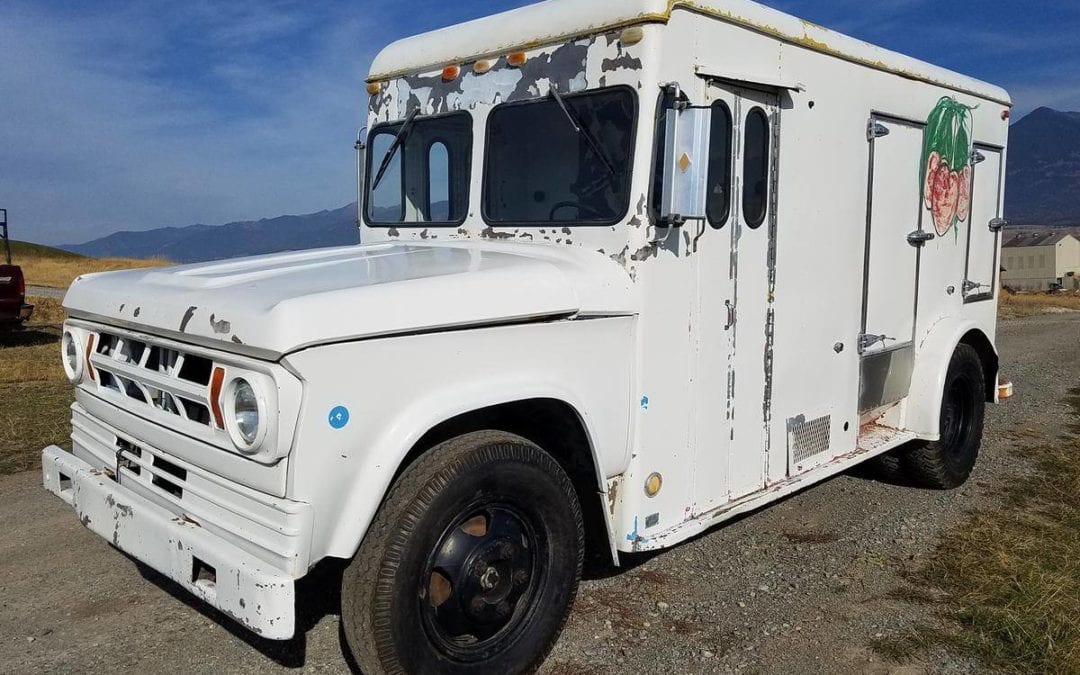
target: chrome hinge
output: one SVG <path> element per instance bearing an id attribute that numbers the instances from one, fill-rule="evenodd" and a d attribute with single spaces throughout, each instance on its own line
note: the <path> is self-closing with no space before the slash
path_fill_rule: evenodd
<path id="1" fill-rule="evenodd" d="M 873 119 L 868 122 L 867 133 L 867 138 L 869 142 L 877 138 L 884 137 L 891 133 L 889 128 Z"/>
<path id="2" fill-rule="evenodd" d="M 725 304 L 727 311 L 727 323 L 724 329 L 726 331 L 730 330 L 734 326 L 737 321 L 737 310 L 730 300 L 726 300 Z"/>
<path id="3" fill-rule="evenodd" d="M 971 152 L 970 157 L 970 163 L 973 165 L 977 165 L 987 160 L 986 156 L 977 149 Z"/>
<path id="4" fill-rule="evenodd" d="M 884 335 L 866 334 L 860 334 L 858 340 L 859 352 L 864 353 L 872 347 L 878 344 L 885 345 L 886 342 L 891 341 L 896 342 L 895 338 L 889 337 Z"/>
<path id="5" fill-rule="evenodd" d="M 979 290 L 983 288 L 992 288 L 991 285 L 970 281 L 965 281 L 963 285 L 963 291 L 965 296 L 971 292 Z"/>
<path id="6" fill-rule="evenodd" d="M 935 235 L 928 231 L 918 230 L 907 235 L 907 240 L 910 245 L 918 247 L 923 245 L 935 239 Z"/>
<path id="7" fill-rule="evenodd" d="M 1002 218 L 994 218 L 989 222 L 988 226 L 991 232 L 999 232 L 1011 224 L 1009 220 Z"/>

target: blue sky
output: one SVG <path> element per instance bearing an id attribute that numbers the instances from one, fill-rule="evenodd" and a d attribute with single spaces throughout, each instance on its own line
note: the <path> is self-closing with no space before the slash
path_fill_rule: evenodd
<path id="1" fill-rule="evenodd" d="M 0 207 L 8 207 L 14 237 L 49 243 L 76 243 L 122 229 L 211 224 L 341 207 L 354 199 L 352 140 L 363 119 L 363 78 L 376 51 L 393 39 L 521 5 L 525 1 L 435 0 L 362 1 L 176 0 L 65 2 L 57 0 L 2 0 L 0 10 Z M 1040 105 L 1080 111 L 1080 1 L 1058 0 L 1018 3 L 1005 0 L 831 0 L 775 0 L 768 4 L 850 34 L 1007 87 L 1017 101 L 1017 118 Z"/>

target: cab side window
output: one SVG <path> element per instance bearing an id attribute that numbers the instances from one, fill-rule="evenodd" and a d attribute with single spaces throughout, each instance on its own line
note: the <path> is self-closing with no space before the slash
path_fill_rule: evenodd
<path id="1" fill-rule="evenodd" d="M 743 180 L 743 216 L 746 223 L 752 230 L 762 226 L 767 213 L 769 192 L 770 123 L 766 114 L 761 108 L 755 108 L 748 114 L 745 126 Z"/>
<path id="2" fill-rule="evenodd" d="M 731 211 L 733 121 L 730 109 L 724 101 L 718 101 L 712 105 L 712 116 L 708 165 L 708 186 L 706 206 L 706 213 L 709 224 L 718 230 L 727 224 Z"/>

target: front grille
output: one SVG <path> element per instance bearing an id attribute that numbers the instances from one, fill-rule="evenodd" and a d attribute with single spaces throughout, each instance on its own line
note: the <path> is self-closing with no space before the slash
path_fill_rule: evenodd
<path id="1" fill-rule="evenodd" d="M 91 360 L 98 388 L 103 392 L 145 405 L 204 427 L 213 425 L 208 390 L 214 365 L 210 359 L 118 334 L 99 332 Z"/>

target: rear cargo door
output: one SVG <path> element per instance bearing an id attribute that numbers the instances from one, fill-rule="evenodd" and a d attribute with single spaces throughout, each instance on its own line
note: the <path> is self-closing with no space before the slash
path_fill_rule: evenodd
<path id="1" fill-rule="evenodd" d="M 976 145 L 972 155 L 973 171 L 971 192 L 972 200 L 968 237 L 967 258 L 964 288 L 964 298 L 967 303 L 991 300 L 995 297 L 999 268 L 1000 230 L 1003 225 L 1001 203 L 1003 172 L 1003 151 L 999 148 Z"/>
<path id="2" fill-rule="evenodd" d="M 859 413 L 864 413 L 902 400 L 908 395 L 914 362 L 914 342 L 919 256 L 918 240 L 923 230 L 919 180 L 923 138 L 923 125 L 886 117 L 873 117 L 869 124 L 870 161 L 867 229 L 865 235 L 862 331 L 859 337 L 860 367 Z"/>

